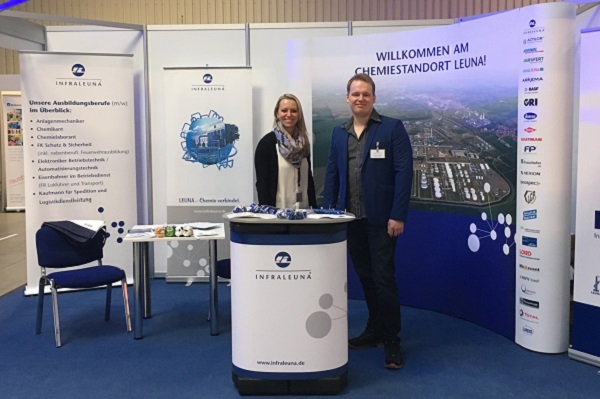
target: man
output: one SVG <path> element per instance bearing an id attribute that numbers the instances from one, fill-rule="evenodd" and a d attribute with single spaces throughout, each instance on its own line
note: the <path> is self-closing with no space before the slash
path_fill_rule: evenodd
<path id="1" fill-rule="evenodd" d="M 347 85 L 347 100 L 353 116 L 346 122 L 333 130 L 325 180 L 324 207 L 344 209 L 356 215 L 356 219 L 349 224 L 347 240 L 349 253 L 362 286 L 368 308 L 369 316 L 365 330 L 358 336 L 349 340 L 349 348 L 358 349 L 384 345 L 385 367 L 389 369 L 400 369 L 403 365 L 399 334 L 401 325 L 398 292 L 395 276 L 394 259 L 397 237 L 404 232 L 404 226 L 407 216 L 413 176 L 412 150 L 407 132 L 400 120 L 379 115 L 375 109 L 375 84 L 369 75 L 357 74 L 350 79 Z"/>

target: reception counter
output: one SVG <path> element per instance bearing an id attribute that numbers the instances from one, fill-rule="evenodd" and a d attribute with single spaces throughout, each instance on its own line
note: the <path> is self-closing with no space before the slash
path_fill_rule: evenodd
<path id="1" fill-rule="evenodd" d="M 272 394 L 337 394 L 346 386 L 348 354 L 346 223 L 352 220 L 351 215 L 334 219 L 326 218 L 297 220 L 245 218 L 230 218 L 231 255 L 232 353 L 233 382 L 241 395 Z"/>

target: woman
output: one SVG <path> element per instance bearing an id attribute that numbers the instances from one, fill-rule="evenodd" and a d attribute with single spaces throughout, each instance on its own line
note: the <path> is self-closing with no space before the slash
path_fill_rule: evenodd
<path id="1" fill-rule="evenodd" d="M 264 136 L 258 143 L 255 153 L 256 186 L 260 205 L 269 205 L 281 208 L 290 208 L 305 209 L 311 207 L 316 207 L 316 198 L 313 178 L 310 163 L 310 145 L 300 102 L 293 94 L 284 94 L 278 99 L 274 111 L 274 120 L 273 131 Z"/>

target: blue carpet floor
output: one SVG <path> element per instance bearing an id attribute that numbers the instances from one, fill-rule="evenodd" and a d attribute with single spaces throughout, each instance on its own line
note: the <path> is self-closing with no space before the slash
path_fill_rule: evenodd
<path id="1" fill-rule="evenodd" d="M 219 336 L 210 336 L 207 318 L 208 284 L 182 285 L 155 279 L 152 283 L 153 318 L 144 321 L 144 339 L 134 341 L 132 333 L 126 333 L 119 288 L 113 291 L 112 321 L 105 323 L 103 315 L 104 291 L 66 292 L 59 296 L 61 313 L 63 348 L 56 349 L 54 345 L 50 298 L 46 297 L 42 335 L 34 335 L 37 297 L 24 297 L 20 290 L 0 298 L 0 398 L 215 398 L 235 398 L 239 395 L 231 380 L 230 287 L 219 284 L 221 319 Z M 546 355 L 525 350 L 507 339 L 466 321 L 424 310 L 403 307 L 402 345 L 406 356 L 403 370 L 391 371 L 384 369 L 382 348 L 349 352 L 349 385 L 339 396 L 347 398 L 579 398 L 600 398 L 600 376 L 596 367 L 569 359 L 566 354 Z M 363 301 L 349 300 L 349 333 L 353 336 L 361 331 L 366 318 L 366 307 Z"/>

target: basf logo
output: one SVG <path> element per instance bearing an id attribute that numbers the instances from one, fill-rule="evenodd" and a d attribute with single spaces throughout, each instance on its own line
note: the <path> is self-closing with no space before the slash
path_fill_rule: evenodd
<path id="1" fill-rule="evenodd" d="M 278 253 L 277 253 L 274 259 L 276 265 L 281 268 L 287 268 L 291 263 L 291 256 L 286 252 L 280 252 Z"/>
<path id="2" fill-rule="evenodd" d="M 523 102 L 524 106 L 537 106 L 538 104 L 538 98 L 525 98 Z"/>
<path id="3" fill-rule="evenodd" d="M 524 153 L 528 154 L 532 154 L 536 153 L 537 147 L 535 146 L 524 146 L 523 151 Z"/>
<path id="4" fill-rule="evenodd" d="M 524 90 L 525 93 L 538 93 L 539 87 L 537 86 L 533 87 L 525 87 Z"/>
<path id="5" fill-rule="evenodd" d="M 523 130 L 528 133 L 532 133 L 536 131 L 538 129 L 536 129 L 532 127 L 528 127 Z"/>
<path id="6" fill-rule="evenodd" d="M 538 116 L 537 114 L 532 112 L 528 112 L 523 115 L 524 119 L 528 121 L 534 121 L 536 120 Z"/>
<path id="7" fill-rule="evenodd" d="M 74 64 L 71 69 L 72 72 L 74 76 L 80 77 L 84 75 L 85 73 L 85 68 L 83 65 L 79 64 Z"/>
<path id="8" fill-rule="evenodd" d="M 524 198 L 526 203 L 528 204 L 532 204 L 535 203 L 536 199 L 536 192 L 533 190 L 527 190 L 524 194 Z"/>
<path id="9" fill-rule="evenodd" d="M 537 238 L 534 237 L 522 236 L 522 245 L 532 247 L 537 247 Z"/>
<path id="10" fill-rule="evenodd" d="M 523 212 L 523 220 L 528 220 L 537 219 L 537 210 L 535 209 L 533 210 L 528 210 Z"/>
<path id="11" fill-rule="evenodd" d="M 523 333 L 527 335 L 533 335 L 534 333 L 534 329 L 529 326 L 526 325 L 522 327 L 522 329 Z"/>

